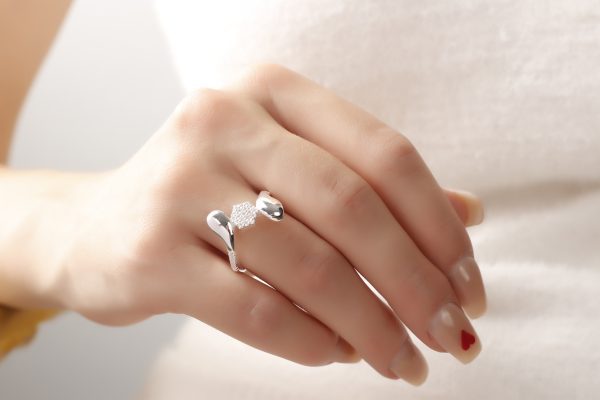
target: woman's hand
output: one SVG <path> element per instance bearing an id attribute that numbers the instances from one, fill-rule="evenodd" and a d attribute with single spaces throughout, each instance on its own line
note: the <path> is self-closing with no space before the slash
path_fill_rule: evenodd
<path id="1" fill-rule="evenodd" d="M 233 84 L 219 90 L 202 89 L 188 96 L 158 132 L 124 166 L 101 175 L 85 192 L 85 202 L 74 208 L 77 224 L 62 255 L 62 268 L 55 285 L 61 304 L 103 324 L 129 324 L 155 314 L 170 312 L 188 314 L 252 346 L 302 364 L 321 365 L 335 361 L 350 362 L 363 358 L 383 376 L 420 384 L 428 373 L 424 359 L 407 334 L 406 326 L 431 349 L 449 352 L 466 363 L 480 352 L 480 341 L 460 306 L 474 318 L 485 311 L 485 293 L 464 223 L 477 223 L 481 218 L 481 208 L 473 197 L 441 190 L 410 141 L 371 115 L 295 72 L 274 64 L 254 66 Z M 215 208 L 229 212 L 233 204 L 252 200 L 264 189 L 283 202 L 287 216 L 278 224 L 259 217 L 254 228 L 236 232 L 237 262 L 271 286 L 229 268 L 223 243 L 206 224 L 206 215 Z M 374 294 L 357 271 L 381 294 Z"/>

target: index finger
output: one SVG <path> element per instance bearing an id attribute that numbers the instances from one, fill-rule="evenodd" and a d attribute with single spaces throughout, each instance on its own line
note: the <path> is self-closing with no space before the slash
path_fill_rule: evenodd
<path id="1" fill-rule="evenodd" d="M 417 151 L 408 139 L 366 111 L 301 75 L 277 64 L 264 64 L 250 68 L 240 80 L 229 86 L 232 90 L 250 97 L 268 111 L 275 120 L 286 129 L 316 144 L 339 159 L 369 182 L 378 193 L 394 216 L 427 258 L 445 274 L 455 290 L 463 308 L 472 318 L 484 314 L 486 307 L 486 297 L 479 268 L 474 260 L 471 242 L 462 222 L 454 211 L 450 202 Z"/>

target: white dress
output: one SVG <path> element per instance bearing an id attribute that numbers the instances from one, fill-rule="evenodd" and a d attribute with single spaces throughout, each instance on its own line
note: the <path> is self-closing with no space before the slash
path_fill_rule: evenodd
<path id="1" fill-rule="evenodd" d="M 473 322 L 481 337 L 483 350 L 479 358 L 465 367 L 447 354 L 435 353 L 419 343 L 431 367 L 428 381 L 420 388 L 383 378 L 365 363 L 308 368 L 256 350 L 202 323 L 191 320 L 155 363 L 143 393 L 143 399 L 393 399 L 596 399 L 600 392 L 600 91 L 600 10 L 596 1 L 431 1 L 367 0 L 249 0 L 209 1 L 157 0 L 156 8 L 186 89 L 221 86 L 247 65 L 262 61 L 278 62 L 311 78 L 376 115 L 409 137 L 421 152 L 442 185 L 470 190 L 484 197 L 488 220 L 470 231 L 489 297 L 489 313 Z"/>

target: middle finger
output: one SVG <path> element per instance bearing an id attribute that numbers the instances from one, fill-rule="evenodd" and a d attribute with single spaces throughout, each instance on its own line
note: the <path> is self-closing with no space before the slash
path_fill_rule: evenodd
<path id="1" fill-rule="evenodd" d="M 381 374 L 390 378 L 402 378 L 414 384 L 419 384 L 425 379 L 427 368 L 423 356 L 411 341 L 407 332 L 391 310 L 374 295 L 338 251 L 289 214 L 286 209 L 286 217 L 277 224 L 257 215 L 255 227 L 235 230 L 236 257 L 240 265 L 277 290 L 336 332 L 355 348 L 360 355 Z M 221 181 L 221 192 L 228 194 L 218 200 L 219 204 L 210 204 L 214 201 L 205 198 L 201 204 L 205 209 L 200 212 L 207 213 L 210 206 L 222 207 L 226 204 L 235 204 L 245 200 L 252 201 L 257 195 L 243 182 L 235 183 Z M 224 250 L 223 242 L 203 225 L 199 232 L 202 238 L 220 250 Z"/>
<path id="2" fill-rule="evenodd" d="M 340 251 L 361 274 L 380 292 L 400 318 L 421 340 L 433 349 L 448 351 L 463 363 L 469 362 L 477 356 L 481 348 L 477 334 L 459 306 L 460 302 L 446 276 L 430 262 L 399 224 L 379 196 L 365 180 L 329 153 L 312 143 L 286 130 L 266 115 L 263 129 L 250 135 L 257 135 L 248 139 L 257 144 L 251 150 L 233 157 L 233 162 L 247 181 L 257 188 L 269 188 L 300 221 Z"/>

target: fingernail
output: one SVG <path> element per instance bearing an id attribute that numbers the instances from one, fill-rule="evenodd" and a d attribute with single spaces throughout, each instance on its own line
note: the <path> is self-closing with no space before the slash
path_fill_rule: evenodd
<path id="1" fill-rule="evenodd" d="M 340 337 L 338 340 L 334 353 L 333 357 L 333 361 L 337 362 L 346 363 L 357 363 L 362 359 L 358 353 L 350 344 Z"/>
<path id="2" fill-rule="evenodd" d="M 486 312 L 487 304 L 486 295 L 480 270 L 476 262 L 473 257 L 468 256 L 460 260 L 452 269 L 449 274 L 449 279 L 459 298 L 461 305 L 470 318 L 478 318 Z"/>
<path id="3" fill-rule="evenodd" d="M 448 303 L 440 309 L 434 317 L 431 322 L 429 333 L 444 349 L 464 364 L 471 362 L 481 351 L 481 344 L 476 332 L 460 307 L 453 303 Z"/>
<path id="4" fill-rule="evenodd" d="M 407 342 L 403 345 L 398 353 L 394 357 L 390 365 L 390 369 L 397 377 L 402 379 L 415 386 L 420 386 L 425 381 L 428 374 L 428 366 L 422 354 L 408 338 Z"/>
<path id="5" fill-rule="evenodd" d="M 470 192 L 461 190 L 456 190 L 456 192 L 460 193 L 465 201 L 464 203 L 467 208 L 467 219 L 465 223 L 466 226 L 470 226 L 477 225 L 483 222 L 484 218 L 484 209 L 481 201 L 479 197 Z"/>

